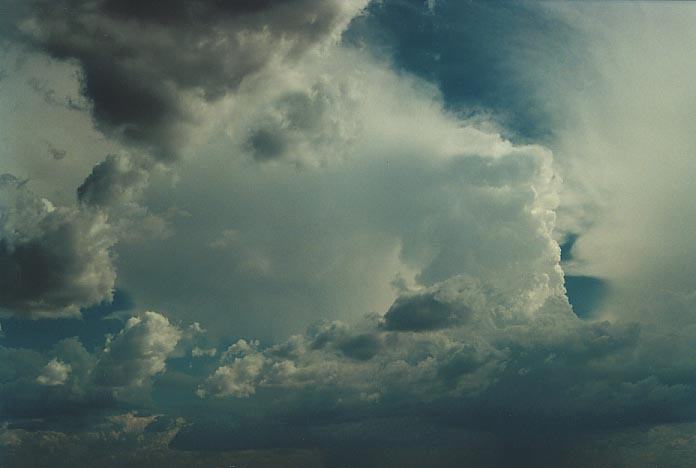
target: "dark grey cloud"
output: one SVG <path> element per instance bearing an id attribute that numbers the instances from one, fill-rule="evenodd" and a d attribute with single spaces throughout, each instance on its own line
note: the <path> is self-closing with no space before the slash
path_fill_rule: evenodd
<path id="1" fill-rule="evenodd" d="M 41 418 L 80 415 L 148 398 L 148 386 L 158 386 L 159 407 L 201 416 L 177 442 L 168 430 L 179 423 L 148 432 L 153 416 L 123 415 L 89 434 L 47 433 L 0 426 L 0 449 L 11 454 L 14 466 L 48 464 L 62 449 L 70 453 L 58 461 L 73 465 L 86 458 L 100 465 L 217 464 L 234 458 L 172 453 L 169 443 L 188 448 L 330 450 L 309 461 L 320 466 L 409 466 L 619 466 L 604 450 L 600 456 L 556 459 L 560 447 L 593 431 L 694 420 L 693 297 L 676 297 L 654 308 L 655 321 L 670 322 L 662 327 L 580 320 L 565 301 L 559 248 L 552 236 L 558 192 L 550 154 L 540 147 L 520 147 L 471 127 L 443 112 L 435 92 L 426 85 L 403 86 L 402 79 L 344 51 L 330 64 L 294 70 L 291 78 L 272 76 L 261 91 L 234 97 L 241 115 L 232 140 L 253 159 L 271 164 L 238 166 L 215 163 L 192 178 L 178 196 L 196 211 L 180 243 L 131 250 L 121 258 L 141 274 L 142 290 L 161 289 L 164 300 L 204 319 L 219 321 L 218 334 L 245 334 L 244 320 L 266 333 L 284 319 L 299 327 L 319 309 L 351 321 L 377 304 L 387 314 L 356 323 L 323 322 L 278 343 L 238 340 L 221 354 L 213 344 L 188 351 L 181 344 L 200 330 L 185 330 L 152 311 L 131 319 L 95 349 L 69 338 L 45 352 L 0 348 L 0 391 L 3 418 Z M 98 128 L 137 150 L 106 157 L 79 186 L 77 209 L 56 208 L 37 197 L 9 198 L 0 211 L 3 242 L 0 257 L 39 278 L 39 271 L 57 272 L 61 280 L 11 299 L 21 287 L 4 293 L 10 310 L 24 315 L 42 313 L 31 301 L 53 304 L 56 315 L 75 311 L 103 296 L 74 293 L 63 269 L 88 246 L 52 234 L 51 224 L 67 218 L 78 233 L 94 232 L 89 220 L 98 220 L 120 236 L 148 211 L 140 204 L 155 165 L 139 149 L 171 163 L 200 117 L 196 110 L 244 87 L 259 72 L 278 59 L 293 59 L 330 33 L 338 22 L 318 5 L 338 8 L 339 3 L 172 1 L 164 12 L 156 2 L 96 1 L 37 2 L 17 33 L 41 50 L 82 66 L 82 88 Z M 388 29 L 430 34 L 436 44 L 464 43 L 463 51 L 443 50 L 448 62 L 462 64 L 471 89 L 453 90 L 459 74 L 434 66 L 448 99 L 460 92 L 465 105 L 482 86 L 485 102 L 514 100 L 518 119 L 537 116 L 523 91 L 501 92 L 495 65 L 480 76 L 469 62 L 451 59 L 474 48 L 467 35 L 489 38 L 506 25 L 480 33 L 502 11 L 504 23 L 527 9 L 506 5 L 458 5 L 416 1 L 375 3 L 374 9 L 417 11 L 417 24 L 388 17 Z M 69 259 L 40 264 L 17 247 L 26 244 L 50 253 L 67 252 Z M 326 161 L 321 171 L 293 171 L 271 161 Z M 403 276 L 396 301 L 386 290 L 393 274 Z M 428 14 L 457 24 L 419 28 Z M 515 128 L 526 136 L 544 133 L 534 117 L 529 128 Z M 313 12 L 318 30 L 313 33 L 299 12 Z M 344 150 L 348 157 L 334 165 L 321 158 Z M 639 466 L 652 456 L 646 450 L 626 465 Z M 278 461 L 277 455 L 260 463 L 289 466 L 297 459 Z M 418 72 L 423 75 L 439 58 L 433 53 Z M 526 28 L 536 26 L 535 17 L 522 17 Z M 355 304 L 381 287 L 381 296 Z M 53 290 L 70 295 L 69 300 L 55 300 Z M 469 448 L 494 456 L 471 457 Z M 368 130 L 351 132 L 354 121 Z M 681 432 L 668 433 L 679 444 Z M 18 194 L 23 184 L 11 181 Z"/>
<path id="2" fill-rule="evenodd" d="M 339 321 L 324 321 L 311 325 L 307 331 L 307 338 L 310 340 L 309 347 L 315 350 L 336 350 L 348 357 L 358 360 L 368 360 L 378 353 L 382 345 L 381 337 L 375 333 L 357 333 L 346 324 Z M 294 343 L 289 343 L 274 348 L 272 354 L 279 356 L 293 356 L 293 353 L 289 351 Z"/>
<path id="3" fill-rule="evenodd" d="M 53 58 L 72 62 L 79 67 L 80 91 L 88 103 L 96 129 L 130 147 L 132 154 L 111 155 L 97 165 L 77 189 L 79 209 L 61 210 L 47 216 L 43 226 L 37 228 L 36 238 L 9 245 L 7 235 L 2 240 L 0 255 L 7 259 L 1 279 L 10 286 L 0 297 L 0 306 L 32 313 L 74 313 L 109 296 L 115 280 L 109 249 L 116 241 L 169 236 L 168 221 L 139 203 L 157 162 L 173 162 L 191 138 L 191 132 L 205 117 L 205 107 L 238 89 L 243 82 L 270 64 L 295 60 L 308 49 L 335 35 L 362 6 L 364 2 L 294 0 L 238 3 L 209 0 L 170 3 L 165 8 L 160 2 L 130 2 L 66 0 L 57 2 L 39 0 L 22 3 L 9 0 L 3 4 L 12 13 L 3 19 L 2 39 L 40 51 Z M 90 239 L 79 238 L 108 230 L 89 229 L 87 218 L 110 224 L 110 244 L 101 249 L 89 248 Z M 33 77 L 27 83 L 51 105 L 63 103 L 49 83 Z M 68 211 L 76 220 L 57 223 L 58 212 L 67 217 Z M 49 150 L 54 158 L 61 159 L 65 153 Z M 65 280 L 70 277 L 79 277 L 79 281 Z"/>
<path id="4" fill-rule="evenodd" d="M 284 0 L 253 2 L 224 2 L 216 0 L 174 1 L 166 5 L 153 1 L 140 2 L 64 0 L 57 2 L 36 0 L 18 11 L 11 36 L 59 59 L 74 60 L 81 66 L 82 93 L 90 102 L 95 123 L 100 130 L 129 144 L 146 150 L 163 160 L 176 159 L 181 146 L 187 142 L 187 128 L 194 124 L 199 116 L 186 104 L 200 99 L 210 103 L 237 89 L 245 79 L 262 69 L 273 59 L 291 59 L 300 55 L 308 48 L 334 34 L 360 7 L 363 2 L 341 2 L 333 0 Z"/>
<path id="5" fill-rule="evenodd" d="M 398 331 L 417 331 L 434 330 L 463 324 L 471 313 L 466 306 L 458 304 L 451 304 L 444 302 L 431 293 L 426 293 L 411 297 L 399 298 L 390 308 L 385 315 L 383 325 L 384 329 Z"/>
<path id="6" fill-rule="evenodd" d="M 48 201 L 35 196 L 26 185 L 11 175 L 5 174 L 0 179 L 0 307 L 7 311 L 27 316 L 74 315 L 82 308 L 111 298 L 115 277 L 110 250 L 115 241 L 104 216 L 97 212 L 67 208 L 56 208 Z"/>
<path id="7" fill-rule="evenodd" d="M 368 360 L 377 355 L 381 348 L 382 344 L 380 338 L 375 334 L 364 333 L 366 334 L 359 334 L 348 338 L 339 343 L 339 349 L 347 356 L 354 359 L 363 361 Z"/>

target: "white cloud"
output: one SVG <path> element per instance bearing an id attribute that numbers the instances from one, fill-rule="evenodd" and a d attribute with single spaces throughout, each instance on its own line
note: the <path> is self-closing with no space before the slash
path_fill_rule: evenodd
<path id="1" fill-rule="evenodd" d="M 63 385 L 67 380 L 72 369 L 70 365 L 63 362 L 54 357 L 44 368 L 36 380 L 39 384 L 49 386 Z"/>
<path id="2" fill-rule="evenodd" d="M 549 145 L 554 149 L 555 164 L 564 181 L 560 207 L 557 211 L 559 230 L 580 235 L 573 249 L 573 261 L 567 266 L 571 274 L 595 276 L 607 280 L 612 286 L 601 312 L 602 317 L 613 320 L 637 320 L 662 327 L 671 326 L 659 317 L 670 315 L 669 306 L 656 306 L 656 300 L 665 290 L 687 295 L 696 290 L 695 259 L 691 233 L 696 226 L 692 200 L 695 196 L 693 180 L 696 170 L 692 155 L 696 150 L 693 128 L 696 123 L 692 109 L 696 98 L 696 87 L 689 77 L 693 75 L 696 56 L 691 45 L 696 38 L 691 25 L 696 18 L 696 8 L 691 4 L 630 4 L 580 2 L 571 4 L 546 3 L 534 6 L 543 15 L 549 15 L 565 31 L 566 47 L 516 65 L 522 75 L 529 75 L 528 86 L 540 106 L 549 112 L 552 134 Z"/>
<path id="3" fill-rule="evenodd" d="M 553 172 L 551 152 L 537 145 L 517 146 L 497 135 L 476 128 L 445 111 L 438 90 L 418 79 L 392 71 L 359 51 L 336 47 L 323 54 L 308 53 L 298 63 L 270 66 L 255 82 L 238 88 L 225 119 L 226 135 L 219 134 L 198 149 L 199 156 L 181 164 L 180 178 L 175 186 L 156 185 L 151 201 L 161 204 L 166 200 L 193 213 L 195 218 L 174 224 L 178 234 L 146 251 L 120 248 L 123 284 L 149 305 L 165 304 L 173 317 L 200 321 L 215 334 L 232 331 L 278 337 L 297 332 L 320 317 L 351 322 L 367 312 L 384 312 L 394 299 L 393 279 L 401 277 L 409 287 L 427 287 L 464 273 L 487 281 L 535 309 L 550 295 L 562 294 L 562 274 L 558 264 L 559 249 L 552 237 L 559 180 Z M 247 139 L 264 127 L 274 124 L 273 136 L 283 139 L 283 150 L 261 162 Z M 143 288 L 154 264 L 182 274 L 170 277 L 172 284 L 159 283 Z"/>
<path id="4" fill-rule="evenodd" d="M 257 380 L 261 374 L 265 361 L 264 357 L 255 353 L 236 358 L 228 365 L 222 366 L 216 369 L 206 382 L 205 387 L 200 387 L 197 392 L 199 396 L 204 397 L 209 394 L 216 396 L 232 396 L 242 398 L 255 394 Z"/>
<path id="5" fill-rule="evenodd" d="M 109 338 L 95 369 L 97 385 L 112 387 L 142 386 L 153 376 L 164 371 L 166 367 L 166 359 L 173 353 L 181 336 L 181 332 L 176 326 L 172 325 L 166 317 L 156 312 L 146 311 L 142 315 L 131 317 L 126 323 L 123 329 L 116 335 Z"/>
<path id="6" fill-rule="evenodd" d="M 217 349 L 215 348 L 201 348 L 196 346 L 192 348 L 191 353 L 192 357 L 196 358 L 201 357 L 215 357 L 217 353 Z"/>
<path id="7" fill-rule="evenodd" d="M 339 413 L 380 408 L 385 411 L 397 404 L 446 406 L 474 428 L 478 424 L 470 419 L 474 413 L 483 426 L 500 411 L 524 416 L 530 407 L 544 406 L 544 414 L 537 417 L 550 421 L 565 417 L 603 418 L 608 414 L 639 414 L 643 405 L 676 405 L 688 394 L 687 385 L 669 381 L 668 373 L 635 371 L 654 350 L 639 341 L 639 327 L 584 322 L 576 317 L 563 296 L 549 297 L 541 308 L 531 312 L 519 301 L 510 300 L 493 287 L 472 279 L 459 277 L 448 280 L 419 295 L 407 295 L 397 300 L 399 308 L 412 301 L 422 317 L 432 313 L 439 317 L 442 307 L 467 309 L 467 320 L 438 323 L 438 327 L 414 326 L 419 321 L 408 321 L 408 327 L 392 330 L 382 324 L 368 321 L 355 327 L 340 323 L 324 323 L 311 327 L 303 334 L 264 348 L 241 341 L 231 347 L 230 353 L 220 358 L 220 366 L 199 386 L 198 396 L 247 398 L 264 388 L 294 411 L 306 411 L 308 400 L 312 410 L 331 409 Z M 438 301 L 423 302 L 425 294 L 432 294 Z M 573 404 L 568 403 L 568 395 L 573 395 Z"/>

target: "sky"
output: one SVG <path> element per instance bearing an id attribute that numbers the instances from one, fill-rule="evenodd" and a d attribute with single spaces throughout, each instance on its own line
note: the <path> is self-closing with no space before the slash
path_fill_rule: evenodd
<path id="1" fill-rule="evenodd" d="M 169 0 L 0 0 L 0 468 L 82 466 L 127 467 L 569 467 L 691 467 L 696 453 L 696 231 L 696 110 L 696 5 L 684 2 L 537 2 L 422 0 Z"/>

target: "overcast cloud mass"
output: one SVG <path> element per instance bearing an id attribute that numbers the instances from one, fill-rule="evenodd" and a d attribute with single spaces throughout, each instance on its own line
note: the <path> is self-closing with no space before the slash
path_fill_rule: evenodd
<path id="1" fill-rule="evenodd" d="M 693 467 L 696 451 L 696 250 L 693 245 L 696 162 L 696 83 L 696 4 L 661 2 L 464 2 L 445 0 L 172 0 L 0 0 L 0 468 L 77 466 L 430 467 Z"/>

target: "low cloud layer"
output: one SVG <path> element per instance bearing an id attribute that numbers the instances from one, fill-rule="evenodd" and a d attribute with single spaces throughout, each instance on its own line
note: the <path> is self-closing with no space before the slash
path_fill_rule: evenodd
<path id="1" fill-rule="evenodd" d="M 498 414 L 509 414 L 535 425 L 565 425 L 569 417 L 578 425 L 609 424 L 614 415 L 642 419 L 641 413 L 663 405 L 668 408 L 683 401 L 688 393 L 686 386 L 661 381 L 666 375 L 651 374 L 631 375 L 633 356 L 639 346 L 639 328 L 615 326 L 608 323 L 585 323 L 576 317 L 563 297 L 549 297 L 539 309 L 529 310 L 516 303 L 500 303 L 498 291 L 470 278 L 462 277 L 451 279 L 434 287 L 429 293 L 400 297 L 381 323 L 367 322 L 356 328 L 337 322 L 323 324 L 275 345 L 260 349 L 259 344 L 240 341 L 230 347 L 220 358 L 221 365 L 199 389 L 199 396 L 248 398 L 263 390 L 282 397 L 292 412 L 332 412 L 347 418 L 354 411 L 370 414 L 389 414 L 404 404 L 414 408 L 412 415 L 457 418 L 462 425 L 480 430 L 497 422 Z M 388 327 L 390 317 L 409 310 L 418 310 L 417 320 L 410 319 L 401 327 Z M 443 310 L 467 310 L 467 320 L 440 321 Z M 439 301 L 424 301 L 423 296 L 440 295 Z"/>

